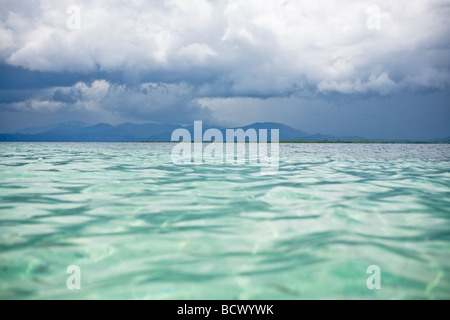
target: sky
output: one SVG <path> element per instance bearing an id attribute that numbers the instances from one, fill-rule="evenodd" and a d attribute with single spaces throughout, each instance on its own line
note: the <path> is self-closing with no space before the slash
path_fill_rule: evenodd
<path id="1" fill-rule="evenodd" d="M 320 1 L 300 0 L 93 0 L 0 0 L 0 133 L 12 132 L 28 127 L 36 127 L 71 121 L 80 121 L 92 124 L 103 122 L 112 124 L 149 122 L 190 124 L 197 119 L 213 125 L 236 126 L 268 121 L 286 124 L 306 132 L 371 138 L 430 139 L 450 136 L 450 0 L 324 0 Z"/>

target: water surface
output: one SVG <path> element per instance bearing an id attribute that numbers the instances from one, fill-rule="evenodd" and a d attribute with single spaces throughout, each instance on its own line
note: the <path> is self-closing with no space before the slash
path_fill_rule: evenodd
<path id="1" fill-rule="evenodd" d="M 170 154 L 173 144 L 31 143 L 1 143 L 0 148 L 0 299 L 360 299 L 450 299 L 450 145 L 281 144 L 279 174 L 262 177 L 259 167 L 247 165 L 173 165 Z M 66 268 L 74 264 L 81 268 L 82 290 L 68 291 Z M 368 290 L 366 267 L 377 264 L 381 270 L 381 290 Z"/>

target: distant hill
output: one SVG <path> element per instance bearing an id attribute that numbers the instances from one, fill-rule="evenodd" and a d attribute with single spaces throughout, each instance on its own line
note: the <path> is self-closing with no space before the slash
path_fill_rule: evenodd
<path id="1" fill-rule="evenodd" d="M 176 128 L 183 128 L 179 125 L 171 124 L 157 124 L 153 123 L 139 124 L 126 123 L 115 126 L 104 123 L 99 123 L 95 125 L 89 125 L 79 122 L 69 122 L 46 127 L 25 129 L 12 134 L 0 134 L 0 141 L 45 142 L 128 142 L 151 141 L 170 141 L 172 133 Z M 257 131 L 261 129 L 267 129 L 270 141 L 270 129 L 279 129 L 279 136 L 280 140 L 303 140 L 312 141 L 327 140 L 331 141 L 344 140 L 348 140 L 348 137 L 339 137 L 317 134 L 311 135 L 300 130 L 279 123 L 269 122 L 264 123 L 255 123 L 247 126 L 232 128 L 234 129 L 241 128 L 245 131 L 252 128 Z M 222 132 L 224 140 L 226 136 L 226 128 L 213 126 Z M 193 125 L 184 128 L 190 132 L 193 139 Z M 203 132 L 212 127 L 210 126 L 203 124 Z M 352 139 L 361 139 L 358 137 L 352 137 Z"/>
<path id="2" fill-rule="evenodd" d="M 59 127 L 66 128 L 66 129 L 70 127 L 87 127 L 88 125 L 82 122 L 72 121 L 71 122 L 61 123 L 54 125 L 42 127 L 32 127 L 17 131 L 17 133 L 26 135 L 27 134 L 35 134 L 44 132 L 59 128 Z"/>

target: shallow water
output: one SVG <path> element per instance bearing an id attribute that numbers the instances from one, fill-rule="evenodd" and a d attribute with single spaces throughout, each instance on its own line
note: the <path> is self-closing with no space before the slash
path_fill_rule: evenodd
<path id="1" fill-rule="evenodd" d="M 259 167 L 247 165 L 173 165 L 170 155 L 173 144 L 31 143 L 1 143 L 0 151 L 0 299 L 354 299 L 450 299 L 450 145 L 280 144 L 280 167 L 277 175 L 261 176 Z M 75 264 L 81 268 L 81 290 L 68 290 L 66 268 Z M 368 290 L 366 268 L 377 264 L 381 271 L 381 290 Z"/>

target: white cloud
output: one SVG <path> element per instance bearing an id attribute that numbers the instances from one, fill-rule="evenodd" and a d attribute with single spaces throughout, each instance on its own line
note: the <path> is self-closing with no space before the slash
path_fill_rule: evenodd
<path id="1" fill-rule="evenodd" d="M 4 107 L 3 110 L 12 111 L 24 111 L 28 112 L 47 113 L 52 113 L 58 111 L 63 105 L 62 103 L 54 101 L 48 100 L 40 100 L 32 98 L 25 101 L 17 102 L 12 103 L 7 105 L 1 105 Z"/>
<path id="2" fill-rule="evenodd" d="M 59 72 L 66 71 L 120 70 L 145 72 L 179 72 L 179 83 L 200 68 L 207 68 L 216 80 L 202 88 L 210 95 L 224 86 L 230 95 L 285 95 L 299 89 L 299 83 L 315 87 L 318 92 L 364 93 L 375 92 L 384 95 L 409 86 L 441 89 L 448 86 L 450 63 L 450 2 L 445 0 L 358 1 L 354 0 L 337 1 L 253 0 L 209 0 L 134 1 L 80 0 L 75 2 L 81 8 L 81 30 L 69 30 L 66 25 L 68 6 L 75 4 L 68 0 L 3 0 L 0 9 L 0 58 L 10 64 L 34 70 Z"/>
<path id="3" fill-rule="evenodd" d="M 12 51 L 15 46 L 14 43 L 14 39 L 11 30 L 7 29 L 4 24 L 0 21 L 0 58 L 6 58 Z"/>
<path id="4" fill-rule="evenodd" d="M 360 93 L 377 92 L 382 95 L 386 95 L 393 91 L 397 88 L 397 84 L 389 78 L 389 75 L 384 72 L 377 77 L 371 75 L 368 80 L 364 82 L 359 79 L 352 81 L 346 81 L 342 82 L 334 81 L 323 81 L 319 83 L 317 87 L 319 92 L 337 92 L 346 94 L 353 93 Z"/>
<path id="5" fill-rule="evenodd" d="M 217 53 L 213 50 L 206 44 L 201 44 L 196 43 L 188 45 L 182 48 L 178 51 L 178 55 L 182 56 L 183 57 L 189 62 L 195 65 L 199 65 L 203 63 L 210 57 L 217 55 Z"/>

